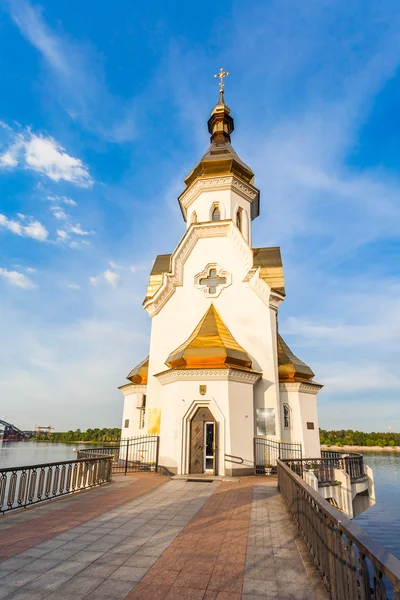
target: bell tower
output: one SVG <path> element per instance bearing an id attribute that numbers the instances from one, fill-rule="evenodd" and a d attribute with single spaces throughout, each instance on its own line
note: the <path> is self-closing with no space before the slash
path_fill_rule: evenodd
<path id="1" fill-rule="evenodd" d="M 234 130 L 234 120 L 231 115 L 230 108 L 225 104 L 224 89 L 224 78 L 229 74 L 222 69 L 214 76 L 220 78 L 219 98 L 208 120 L 208 130 L 210 134 L 210 145 L 202 159 L 189 174 L 184 181 L 186 187 L 183 193 L 178 198 L 184 219 L 187 223 L 188 229 L 192 223 L 204 223 L 217 220 L 231 220 L 239 229 L 246 241 L 251 247 L 251 221 L 259 215 L 259 190 L 254 187 L 254 174 L 250 167 L 238 156 L 231 143 L 231 135 Z"/>

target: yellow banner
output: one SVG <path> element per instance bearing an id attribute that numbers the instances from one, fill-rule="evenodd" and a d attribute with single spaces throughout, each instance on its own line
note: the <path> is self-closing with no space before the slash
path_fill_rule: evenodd
<path id="1" fill-rule="evenodd" d="M 149 409 L 148 418 L 148 434 L 160 434 L 161 409 L 157 408 L 151 408 Z"/>

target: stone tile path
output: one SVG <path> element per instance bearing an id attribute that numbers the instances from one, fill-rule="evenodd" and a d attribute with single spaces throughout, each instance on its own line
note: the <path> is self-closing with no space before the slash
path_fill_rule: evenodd
<path id="1" fill-rule="evenodd" d="M 275 481 L 258 478 L 245 478 L 237 482 L 194 483 L 167 479 L 153 475 L 139 473 L 136 481 L 109 493 L 102 493 L 90 500 L 92 492 L 75 504 L 70 502 L 68 506 L 0 531 L 0 552 L 5 550 L 3 536 L 7 536 L 14 555 L 5 560 L 0 557 L 0 599 L 42 599 L 135 600 L 270 600 L 326 600 L 326 593 L 293 524 L 282 496 L 278 492 Z"/>

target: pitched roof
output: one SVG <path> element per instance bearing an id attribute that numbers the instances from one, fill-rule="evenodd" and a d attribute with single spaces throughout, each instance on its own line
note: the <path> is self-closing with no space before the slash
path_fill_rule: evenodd
<path id="1" fill-rule="evenodd" d="M 278 367 L 279 381 L 283 382 L 286 381 L 310 381 L 314 376 L 314 374 L 310 367 L 303 362 L 297 357 L 293 353 L 280 335 L 278 334 L 277 338 L 278 356 Z"/>
<path id="2" fill-rule="evenodd" d="M 163 277 L 163 273 L 168 273 L 170 269 L 171 258 L 172 254 L 165 254 L 161 255 L 157 255 L 152 268 L 149 279 L 149 283 L 146 290 L 146 299 L 152 297 L 157 291 L 161 285 Z"/>
<path id="3" fill-rule="evenodd" d="M 270 288 L 279 292 L 285 295 L 283 266 L 280 249 L 279 247 L 268 247 L 264 248 L 253 248 L 253 267 L 260 267 L 260 277 L 268 284 Z"/>
<path id="4" fill-rule="evenodd" d="M 170 355 L 166 361 L 167 366 L 180 369 L 201 368 L 238 368 L 251 369 L 252 361 L 250 357 L 247 353 L 235 340 L 222 320 L 215 307 L 211 305 L 194 330 L 190 337 L 180 346 L 174 351 Z"/>

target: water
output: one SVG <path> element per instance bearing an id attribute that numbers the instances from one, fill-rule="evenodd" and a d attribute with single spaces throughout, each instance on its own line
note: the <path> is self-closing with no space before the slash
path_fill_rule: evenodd
<path id="1" fill-rule="evenodd" d="M 76 459 L 77 455 L 74 449 L 89 448 L 91 444 L 87 445 L 76 443 L 71 444 L 40 442 L 4 442 L 0 441 L 0 468 L 34 465 Z"/>
<path id="2" fill-rule="evenodd" d="M 366 452 L 364 461 L 374 470 L 376 497 L 377 503 L 354 520 L 367 531 L 371 536 L 388 550 L 400 559 L 400 454 L 394 453 L 380 453 Z M 76 459 L 76 454 L 73 449 L 85 448 L 92 446 L 76 443 L 72 444 L 37 442 L 0 442 L 0 468 L 30 465 Z"/>
<path id="3" fill-rule="evenodd" d="M 364 452 L 365 462 L 373 469 L 374 473 L 376 500 L 376 504 L 356 518 L 355 522 L 390 552 L 400 559 L 400 453 L 384 453 Z"/>

